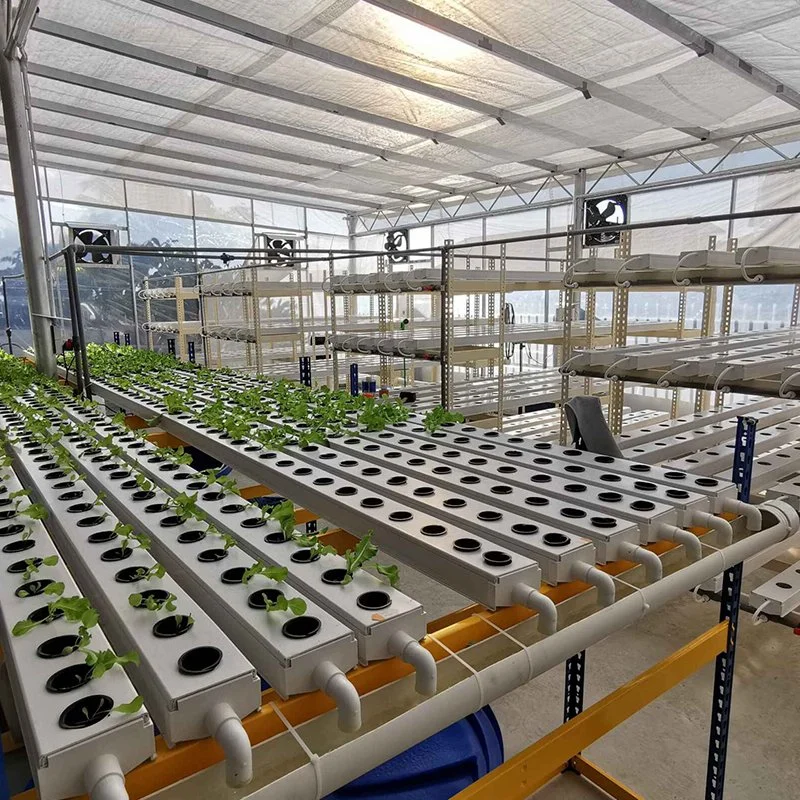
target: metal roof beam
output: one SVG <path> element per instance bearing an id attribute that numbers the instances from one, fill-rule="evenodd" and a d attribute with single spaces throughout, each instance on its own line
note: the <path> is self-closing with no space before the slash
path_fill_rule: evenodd
<path id="1" fill-rule="evenodd" d="M 452 37 L 499 58 L 549 78 L 580 93 L 587 99 L 594 97 L 651 121 L 673 128 L 701 140 L 708 136 L 708 130 L 687 124 L 685 120 L 653 107 L 523 50 L 422 7 L 409 0 L 365 0 L 370 4 Z"/>
<path id="2" fill-rule="evenodd" d="M 72 158 L 82 159 L 91 162 L 100 163 L 175 176 L 208 183 L 221 183 L 250 190 L 278 192 L 292 196 L 305 197 L 312 197 L 314 193 L 310 193 L 295 189 L 265 186 L 259 183 L 231 177 L 205 174 L 178 168 L 174 168 L 142 162 L 133 161 L 125 158 L 115 158 L 86 151 L 74 150 L 64 147 L 39 143 L 36 151 Z M 363 201 L 358 198 L 342 198 L 328 193 L 317 197 L 323 197 L 330 202 L 340 202 L 353 208 L 368 207 L 376 210 L 382 207 L 378 203 Z M 147 181 L 146 177 L 139 180 Z"/>
<path id="3" fill-rule="evenodd" d="M 242 36 L 337 68 L 445 102 L 449 104 L 481 114 L 502 124 L 508 123 L 536 130 L 548 135 L 557 135 L 580 146 L 588 146 L 588 139 L 578 134 L 551 126 L 544 122 L 507 109 L 495 106 L 446 88 L 434 85 L 327 48 L 307 42 L 211 7 L 189 0 L 143 0 L 150 4 Z M 547 170 L 555 171 L 557 165 L 548 165 Z"/>
<path id="4" fill-rule="evenodd" d="M 203 117 L 207 117 L 252 128 L 335 147 L 376 157 L 384 161 L 395 161 L 442 172 L 449 172 L 446 166 L 434 161 L 362 144 L 341 138 L 280 124 L 272 121 L 182 100 L 76 73 L 54 67 L 28 62 L 27 69 L 29 74 L 93 90 L 99 93 L 106 93 Z"/>
<path id="5" fill-rule="evenodd" d="M 397 178 L 365 166 L 350 165 L 272 149 L 253 144 L 218 138 L 178 128 L 173 128 L 111 114 L 94 109 L 85 108 L 34 97 L 30 99 L 32 107 L 51 112 L 84 119 L 117 127 L 149 133 L 161 137 L 188 141 L 219 148 L 225 150 L 250 154 L 281 161 L 333 171 L 398 185 L 413 185 L 439 192 L 449 192 L 449 187 L 435 183 L 423 184 L 411 184 L 407 177 Z"/>
<path id="6" fill-rule="evenodd" d="M 188 75 L 193 77 L 301 106 L 395 131 L 424 140 L 430 140 L 436 143 L 446 143 L 464 150 L 498 159 L 503 163 L 514 163 L 519 158 L 515 154 L 470 139 L 408 123 L 277 86 L 245 76 L 238 75 L 104 36 L 98 33 L 39 18 L 34 29 L 38 32 Z"/>
<path id="7" fill-rule="evenodd" d="M 800 109 L 800 93 L 788 87 L 768 73 L 756 67 L 722 46 L 645 0 L 609 0 L 612 4 L 659 31 L 693 50 L 700 56 L 708 59 L 748 82 L 777 97 L 796 109 Z"/>
<path id="8" fill-rule="evenodd" d="M 102 136 L 92 132 L 82 132 L 54 126 L 35 124 L 34 129 L 36 133 L 91 143 L 101 146 L 123 150 L 129 153 L 138 153 L 195 164 L 200 164 L 250 174 L 258 174 L 266 177 L 306 184 L 317 184 L 318 178 L 303 176 L 292 173 L 266 169 L 255 165 L 194 154 Z M 371 197 L 385 197 L 408 202 L 415 200 L 413 196 L 397 192 L 366 192 Z M 324 200 L 334 196 L 329 192 L 324 193 L 311 190 L 300 190 L 286 187 L 289 193 L 302 191 L 303 195 Z M 331 188 L 356 194 L 353 202 L 370 201 L 357 195 L 356 191 L 345 186 L 330 185 Z"/>

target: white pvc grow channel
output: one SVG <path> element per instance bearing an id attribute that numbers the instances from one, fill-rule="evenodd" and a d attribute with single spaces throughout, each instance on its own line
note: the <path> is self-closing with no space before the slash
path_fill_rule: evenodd
<path id="1" fill-rule="evenodd" d="M 146 609 L 131 606 L 128 595 L 142 589 L 139 576 L 156 565 L 146 550 L 120 547 L 113 530 L 118 520 L 101 505 L 95 506 L 96 496 L 84 481 L 69 479 L 53 460 L 48 449 L 31 439 L 19 441 L 12 447 L 21 480 L 34 491 L 50 511 L 51 529 L 94 605 L 100 610 L 107 632 L 119 652 L 134 650 L 140 655 L 140 666 L 128 667 L 167 743 L 214 736 L 226 752 L 231 785 L 242 785 L 252 778 L 251 751 L 240 718 L 260 707 L 260 682 L 255 670 L 207 616 L 195 608 L 186 609 L 181 587 L 169 576 L 148 581 L 147 591 L 160 590 L 176 597 L 183 613 L 174 615 L 159 611 L 156 616 Z"/>
<path id="2" fill-rule="evenodd" d="M 57 597 L 43 593 L 47 585 L 63 583 L 63 598 L 79 596 L 79 590 L 63 562 L 44 567 L 44 560 L 59 556 L 42 522 L 18 515 L 0 521 L 0 637 L 13 696 L 3 696 L 3 710 L 12 729 L 20 726 L 38 793 L 41 800 L 59 800 L 88 792 L 93 797 L 126 798 L 123 775 L 155 753 L 153 726 L 145 707 L 129 715 L 111 711 L 118 705 L 130 702 L 138 693 L 122 668 L 114 668 L 95 680 L 84 654 L 76 649 L 80 641 L 77 625 L 50 611 L 48 603 Z M 11 468 L 0 469 L 0 510 L 7 513 L 15 504 L 8 496 L 22 488 Z M 100 626 L 91 629 L 91 648 L 100 651 L 111 648 Z M 19 620 L 41 621 L 25 635 L 13 636 L 12 629 Z M 27 561 L 40 562 L 36 576 L 26 581 L 22 576 Z"/>

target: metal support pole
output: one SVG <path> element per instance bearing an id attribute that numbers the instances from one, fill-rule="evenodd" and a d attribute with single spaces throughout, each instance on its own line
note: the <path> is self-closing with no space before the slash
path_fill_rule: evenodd
<path id="1" fill-rule="evenodd" d="M 441 404 L 444 409 L 451 410 L 453 402 L 453 304 L 452 300 L 453 240 L 447 239 L 441 253 L 441 287 L 440 322 L 441 394 Z"/>
<path id="2" fill-rule="evenodd" d="M 88 360 L 86 354 L 83 323 L 78 289 L 75 254 L 74 250 L 70 246 L 64 254 L 66 279 L 68 292 L 72 330 L 72 340 L 77 387 L 80 394 L 85 397 L 91 399 L 91 393 Z"/>
<path id="3" fill-rule="evenodd" d="M 299 375 L 300 383 L 310 388 L 312 382 L 311 379 L 311 360 L 309 356 L 303 356 L 299 358 Z"/>
<path id="4" fill-rule="evenodd" d="M 15 54 L 11 57 L 4 55 L 0 57 L 0 93 L 19 229 L 20 244 L 27 289 L 33 341 L 37 370 L 52 377 L 56 375 L 56 354 L 52 345 L 51 327 L 53 322 L 49 317 L 52 312 L 48 287 L 46 264 L 30 138 L 25 110 L 21 64 Z M 0 13 L 0 28 L 5 48 L 9 34 L 5 16 Z"/>
<path id="5" fill-rule="evenodd" d="M 736 648 L 743 568 L 741 562 L 724 572 L 719 622 L 728 622 L 726 650 L 716 657 L 712 707 L 712 718 L 709 739 L 707 773 L 705 793 L 706 800 L 723 800 L 731 709 Z M 737 484 L 739 500 L 749 502 L 757 419 L 739 416 L 738 421 L 732 480 Z"/>
<path id="6" fill-rule="evenodd" d="M 359 377 L 358 364 L 353 362 L 350 366 L 350 392 L 351 396 L 358 396 L 359 392 Z"/>
<path id="7" fill-rule="evenodd" d="M 4 312 L 4 317 L 6 325 L 5 333 L 7 337 L 8 349 L 9 354 L 13 354 L 12 331 L 8 303 L 6 281 L 5 276 L 2 280 L 2 288 Z"/>
<path id="8" fill-rule="evenodd" d="M 565 682 L 564 722 L 567 722 L 582 713 L 584 705 L 585 651 L 581 651 L 566 661 Z"/>
<path id="9" fill-rule="evenodd" d="M 132 311 L 134 327 L 134 334 L 136 342 L 136 348 L 141 349 L 140 339 L 138 310 L 135 286 L 135 275 L 133 262 L 133 258 L 129 256 L 128 260 L 131 295 Z"/>

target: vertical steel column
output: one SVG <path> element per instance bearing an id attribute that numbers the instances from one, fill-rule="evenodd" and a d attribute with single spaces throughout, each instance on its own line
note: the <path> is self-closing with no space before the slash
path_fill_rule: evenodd
<path id="1" fill-rule="evenodd" d="M 350 366 L 350 370 L 349 374 L 350 378 L 350 392 L 351 396 L 358 396 L 359 392 L 359 372 L 357 363 L 352 363 Z"/>
<path id="2" fill-rule="evenodd" d="M 703 291 L 703 305 L 700 337 L 706 337 L 712 334 L 715 324 L 716 294 L 716 287 L 706 287 Z M 695 392 L 695 405 L 694 409 L 695 413 L 699 413 L 705 410 L 707 405 L 707 400 L 705 392 L 698 388 Z M 709 250 L 716 250 L 716 245 L 717 239 L 716 235 L 709 236 L 708 247 Z"/>
<path id="3" fill-rule="evenodd" d="M 45 258 L 30 134 L 25 108 L 21 63 L 15 52 L 9 57 L 0 54 L 0 94 L 19 230 L 20 244 L 28 298 L 33 343 L 37 370 L 52 377 L 56 375 L 56 355 L 53 345 L 50 295 L 48 285 L 48 268 Z M 0 31 L 4 48 L 9 33 L 6 16 L 0 13 Z"/>
<path id="4" fill-rule="evenodd" d="M 331 339 L 335 339 L 337 331 L 336 326 L 336 296 L 333 289 L 334 267 L 333 254 L 329 251 L 328 263 L 329 289 L 330 296 L 329 300 L 330 308 L 330 323 Z M 339 385 L 338 350 L 334 345 L 331 352 L 333 369 L 333 389 L 338 391 Z"/>
<path id="5" fill-rule="evenodd" d="M 250 272 L 251 286 L 251 296 L 255 346 L 256 374 L 260 375 L 263 371 L 263 347 L 261 335 L 261 311 L 258 281 L 258 272 L 256 268 L 251 268 Z"/>
<path id="6" fill-rule="evenodd" d="M 378 338 L 379 342 L 388 335 L 389 331 L 388 316 L 388 297 L 385 288 L 385 278 L 387 271 L 387 259 L 382 255 L 377 256 L 377 272 L 379 285 L 384 285 L 378 296 Z M 390 368 L 390 357 L 381 353 L 379 348 L 379 382 L 381 387 L 387 387 L 391 385 Z"/>
<path id="7" fill-rule="evenodd" d="M 584 650 L 566 660 L 565 677 L 565 695 L 563 720 L 565 723 L 577 716 L 583 711 L 584 700 L 585 661 L 586 655 Z"/>
<path id="8" fill-rule="evenodd" d="M 719 333 L 726 336 L 730 335 L 731 329 L 732 306 L 734 297 L 734 285 L 727 285 L 723 287 L 722 296 L 722 303 L 720 325 Z M 723 408 L 724 400 L 724 392 L 715 392 L 715 409 L 720 412 Z M 727 252 L 733 252 L 737 249 L 738 241 L 736 238 L 728 238 Z"/>
<path id="9" fill-rule="evenodd" d="M 311 365 L 309 356 L 303 356 L 299 358 L 299 379 L 301 384 L 308 387 L 311 387 Z"/>
<path id="10" fill-rule="evenodd" d="M 503 431 L 504 400 L 505 342 L 506 338 L 505 317 L 506 293 L 506 244 L 500 244 L 500 311 L 498 345 L 500 355 L 498 377 L 498 397 L 497 430 Z"/>
<path id="11" fill-rule="evenodd" d="M 135 275 L 133 261 L 133 256 L 128 256 L 129 268 L 129 278 L 131 291 L 132 305 L 132 310 L 134 329 L 134 333 L 137 349 L 141 348 L 139 327 L 138 306 L 136 301 L 135 280 Z"/>
<path id="12" fill-rule="evenodd" d="M 148 326 L 146 339 L 147 341 L 147 348 L 152 351 L 154 345 L 153 334 L 149 326 L 152 321 L 152 310 L 149 292 L 150 287 L 148 278 L 143 278 L 143 290 L 145 297 L 145 322 Z"/>
<path id="13" fill-rule="evenodd" d="M 13 355 L 12 330 L 8 304 L 6 281 L 5 276 L 0 280 L 2 283 L 2 288 L 4 312 L 4 318 L 6 325 L 5 333 L 6 333 L 9 354 Z"/>
<path id="14" fill-rule="evenodd" d="M 73 346 L 76 358 L 76 366 L 79 362 L 82 375 L 82 384 L 81 392 L 87 399 L 92 399 L 91 384 L 81 306 L 80 302 L 75 255 L 75 250 L 71 246 L 66 249 L 64 255 L 67 281 L 70 299 L 70 316 L 73 322 Z"/>
<path id="15" fill-rule="evenodd" d="M 612 348 L 624 347 L 627 343 L 628 323 L 629 289 L 624 285 L 615 289 L 612 310 Z M 614 435 L 621 434 L 624 399 L 624 381 L 618 380 L 610 382 L 609 391 L 609 403 L 608 416 L 610 432 Z M 629 258 L 631 250 L 631 238 L 629 230 L 621 233 L 620 243 L 617 250 L 617 258 Z"/>
<path id="16" fill-rule="evenodd" d="M 453 396 L 453 313 L 452 280 L 453 260 L 452 239 L 446 239 L 441 252 L 441 292 L 440 315 L 441 403 L 442 407 L 447 410 L 452 410 Z"/>
<path id="17" fill-rule="evenodd" d="M 574 286 L 564 279 L 560 297 L 563 327 L 559 361 L 563 364 L 570 358 L 572 349 L 572 313 L 575 294 Z M 562 371 L 561 378 L 560 419 L 559 441 L 561 445 L 567 445 L 568 427 L 564 410 L 570 396 L 570 375 Z M 573 255 L 576 236 L 569 234 L 566 238 L 566 256 L 564 264 L 564 271 L 574 263 Z M 567 229 L 568 233 L 575 229 L 571 224 Z M 554 347 L 554 363 L 557 351 Z"/>
<path id="18" fill-rule="evenodd" d="M 687 300 L 688 294 L 686 289 L 682 289 L 679 294 L 677 327 L 678 339 L 682 339 L 685 327 Z M 681 389 L 676 387 L 672 391 L 670 416 L 673 420 L 679 416 L 680 398 Z"/>
<path id="19" fill-rule="evenodd" d="M 178 356 L 181 361 L 186 361 L 187 355 L 186 347 L 185 314 L 185 301 L 183 283 L 182 278 L 178 277 L 175 280 L 176 308 L 176 313 L 178 332 L 177 338 L 178 348 Z"/>
<path id="20" fill-rule="evenodd" d="M 741 562 L 724 572 L 719 622 L 728 622 L 727 649 L 716 657 L 712 709 L 712 717 L 709 741 L 705 800 L 722 800 L 724 789 L 735 661 L 743 567 Z M 732 480 L 736 483 L 738 490 L 738 499 L 749 503 L 751 478 L 757 419 L 739 416 L 738 421 Z"/>
<path id="21" fill-rule="evenodd" d="M 200 323 L 201 337 L 203 352 L 203 359 L 205 368 L 209 368 L 208 339 L 204 336 L 205 326 L 205 304 L 203 290 L 203 274 L 201 271 L 197 276 L 198 306 L 198 314 Z"/>

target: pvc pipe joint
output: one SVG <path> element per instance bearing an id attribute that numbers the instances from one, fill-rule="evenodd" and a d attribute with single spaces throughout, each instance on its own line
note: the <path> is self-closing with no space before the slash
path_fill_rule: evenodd
<path id="1" fill-rule="evenodd" d="M 619 555 L 625 558 L 643 565 L 646 571 L 647 581 L 652 582 L 660 580 L 663 576 L 663 566 L 659 557 L 653 552 L 631 542 L 621 542 L 618 549 Z"/>
<path id="2" fill-rule="evenodd" d="M 536 589 L 520 582 L 512 589 L 512 598 L 513 602 L 537 611 L 539 618 L 538 628 L 541 633 L 549 635 L 556 632 L 558 623 L 557 608 L 551 599 Z"/>
<path id="3" fill-rule="evenodd" d="M 722 510 L 740 514 L 745 518 L 746 526 L 749 531 L 759 531 L 762 526 L 762 517 L 761 512 L 757 506 L 741 501 L 735 498 L 724 498 L 722 502 Z"/>
<path id="4" fill-rule="evenodd" d="M 670 541 L 684 546 L 688 559 L 693 562 L 701 559 L 702 555 L 702 549 L 700 540 L 696 535 L 690 532 L 674 526 L 663 524 L 656 526 L 656 536 L 660 539 Z"/>
<path id="5" fill-rule="evenodd" d="M 391 653 L 407 663 L 413 666 L 416 672 L 416 679 L 415 688 L 418 693 L 424 696 L 432 696 L 436 694 L 437 684 L 437 666 L 432 654 L 410 635 L 404 631 L 396 631 L 389 640 L 388 648 Z"/>
<path id="6" fill-rule="evenodd" d="M 215 739 L 222 749 L 225 755 L 226 765 L 226 782 L 229 787 L 241 787 L 246 785 L 253 779 L 252 747 L 247 734 L 238 715 L 228 703 L 222 702 L 209 709 L 205 717 L 205 725 L 210 735 Z"/>
<path id="7" fill-rule="evenodd" d="M 586 562 L 577 561 L 572 563 L 570 574 L 572 579 L 579 580 L 597 587 L 598 597 L 598 603 L 604 607 L 614 604 L 616 591 L 614 582 L 612 577 Z"/>
<path id="8" fill-rule="evenodd" d="M 707 512 L 693 510 L 691 516 L 692 522 L 696 522 L 718 533 L 720 546 L 728 546 L 733 541 L 733 531 L 730 523 L 722 518 Z"/>
<path id="9" fill-rule="evenodd" d="M 339 667 L 329 661 L 324 661 L 317 666 L 313 674 L 314 681 L 321 690 L 335 701 L 338 709 L 338 723 L 340 730 L 347 732 L 355 732 L 361 728 L 361 711 L 360 698 L 356 689 Z"/>
<path id="10" fill-rule="evenodd" d="M 84 772 L 84 784 L 91 800 L 128 800 L 129 796 L 126 789 L 123 771 L 116 756 L 112 754 L 103 754 L 92 760 L 87 766 Z"/>

